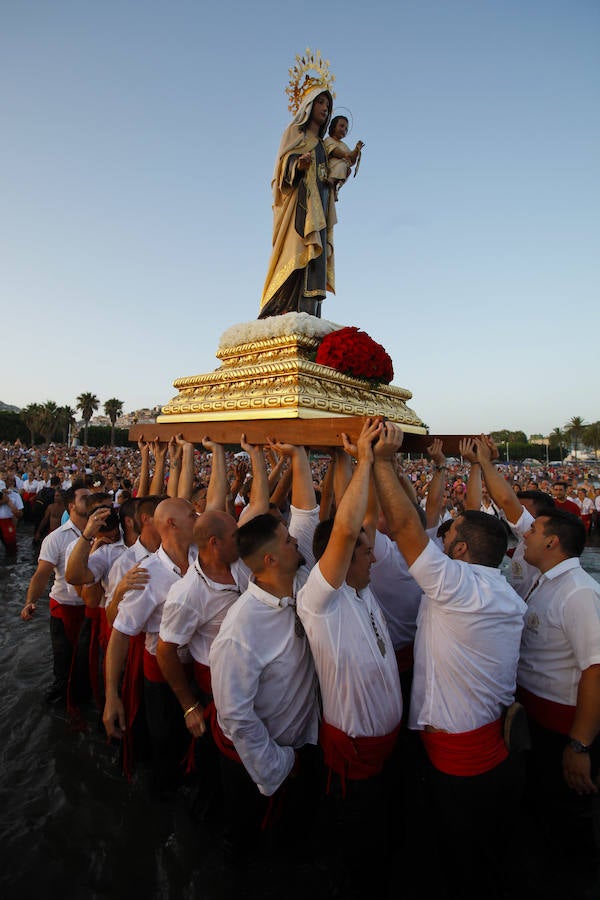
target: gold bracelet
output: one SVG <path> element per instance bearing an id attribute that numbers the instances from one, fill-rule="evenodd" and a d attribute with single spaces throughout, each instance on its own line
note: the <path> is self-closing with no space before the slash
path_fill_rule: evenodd
<path id="1" fill-rule="evenodd" d="M 194 705 L 190 706 L 187 710 L 185 710 L 183 715 L 185 720 L 194 710 L 199 709 L 200 703 L 197 701 Z"/>

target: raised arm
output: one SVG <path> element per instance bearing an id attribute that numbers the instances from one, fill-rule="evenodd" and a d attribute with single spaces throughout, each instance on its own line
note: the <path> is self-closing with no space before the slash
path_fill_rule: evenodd
<path id="1" fill-rule="evenodd" d="M 167 496 L 171 498 L 178 498 L 178 491 L 181 468 L 181 459 L 182 449 L 173 435 L 168 442 L 169 468 L 169 476 L 167 484 Z"/>
<path id="2" fill-rule="evenodd" d="M 148 495 L 149 491 L 149 464 L 150 446 L 148 442 L 144 440 L 143 434 L 141 435 L 138 441 L 138 446 L 141 456 L 141 466 L 139 476 L 139 481 L 137 497 L 143 497 Z"/>
<path id="3" fill-rule="evenodd" d="M 292 482 L 292 472 L 291 465 L 287 465 L 284 469 L 275 489 L 272 493 L 270 498 L 270 502 L 279 508 L 284 504 L 291 490 Z"/>
<path id="4" fill-rule="evenodd" d="M 334 496 L 333 485 L 336 461 L 336 457 L 332 454 L 326 471 L 320 485 L 321 497 L 320 505 L 319 520 L 323 521 L 330 518 L 332 512 Z"/>
<path id="5" fill-rule="evenodd" d="M 292 480 L 292 493 L 291 502 L 294 507 L 303 510 L 311 510 L 317 507 L 315 491 L 308 456 L 304 447 L 276 442 L 274 439 L 269 439 L 269 444 L 278 454 L 287 457 L 291 460 Z"/>
<path id="6" fill-rule="evenodd" d="M 212 460 L 210 476 L 206 499 L 206 510 L 226 510 L 226 496 L 228 489 L 224 446 L 211 440 L 207 435 L 202 440 L 202 444 L 204 449 L 212 453 Z"/>
<path id="7" fill-rule="evenodd" d="M 187 500 L 191 500 L 193 490 L 194 472 L 194 444 L 185 440 L 181 433 L 176 436 L 176 441 L 181 450 L 181 465 L 177 496 Z"/>
<path id="8" fill-rule="evenodd" d="M 480 510 L 482 502 L 482 476 L 481 467 L 477 455 L 477 449 L 474 440 L 470 438 L 464 438 L 459 443 L 459 451 L 463 459 L 470 463 L 470 468 L 467 486 L 465 508 L 472 510 Z"/>
<path id="9" fill-rule="evenodd" d="M 446 487 L 447 469 L 446 459 L 443 450 L 442 441 L 436 437 L 428 447 L 427 451 L 434 465 L 434 472 L 427 494 L 425 511 L 427 528 L 433 528 L 438 525 L 441 517 L 444 491 Z"/>
<path id="10" fill-rule="evenodd" d="M 366 419 L 356 445 L 358 461 L 350 482 L 337 508 L 332 530 L 327 546 L 318 563 L 321 573 L 332 588 L 339 588 L 345 580 L 363 522 L 367 506 L 373 457 L 372 443 L 382 431 L 382 423 L 378 420 Z M 350 453 L 351 445 L 345 433 L 343 437 L 344 445 Z"/>
<path id="11" fill-rule="evenodd" d="M 400 449 L 403 437 L 402 429 L 390 422 L 385 425 L 373 450 L 374 455 L 373 472 L 379 500 L 388 524 L 389 531 L 409 566 L 415 561 L 425 548 L 429 540 L 421 524 L 417 511 L 400 484 L 393 462 L 394 455 Z"/>
<path id="12" fill-rule="evenodd" d="M 506 481 L 493 463 L 495 445 L 490 439 L 483 435 L 475 440 L 477 459 L 480 464 L 482 474 L 491 497 L 495 504 L 503 510 L 509 523 L 516 524 L 523 513 L 523 507 L 511 486 Z"/>
<path id="13" fill-rule="evenodd" d="M 243 512 L 243 522 L 245 523 L 256 516 L 268 512 L 269 508 L 269 485 L 265 459 L 262 447 L 258 445 L 252 445 L 247 442 L 246 435 L 242 433 L 240 446 L 250 457 L 252 469 L 252 485 L 248 505 Z"/>
<path id="14" fill-rule="evenodd" d="M 152 495 L 164 495 L 164 490 L 165 459 L 167 451 L 167 442 L 160 442 L 158 438 L 151 442 L 151 447 L 154 458 L 154 470 L 149 492 Z"/>

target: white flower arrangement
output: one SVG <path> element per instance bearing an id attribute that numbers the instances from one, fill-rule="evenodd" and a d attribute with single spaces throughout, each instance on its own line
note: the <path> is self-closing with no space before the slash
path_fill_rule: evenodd
<path id="1" fill-rule="evenodd" d="M 220 338 L 219 350 L 247 343 L 295 334 L 300 334 L 313 338 L 322 339 L 328 334 L 341 328 L 341 326 L 305 313 L 290 312 L 286 314 L 234 325 L 225 331 Z"/>

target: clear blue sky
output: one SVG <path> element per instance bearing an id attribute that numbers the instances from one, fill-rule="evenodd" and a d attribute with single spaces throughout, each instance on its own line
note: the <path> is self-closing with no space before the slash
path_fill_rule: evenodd
<path id="1" fill-rule="evenodd" d="M 394 361 L 396 384 L 413 390 L 412 404 L 434 432 L 467 432 L 505 427 L 545 433 L 577 414 L 591 422 L 600 418 L 598 360 L 600 109 L 600 7 L 595 0 L 398 0 L 388 3 L 301 4 L 228 2 L 15 0 L 3 4 L 0 43 L 2 134 L 0 145 L 0 291 L 5 327 L 0 400 L 20 406 L 48 399 L 71 404 L 82 390 L 124 400 L 126 410 L 169 401 L 173 378 L 212 370 L 220 336 L 230 325 L 255 319 L 270 252 L 271 224 L 270 178 L 281 133 L 289 120 L 285 92 L 289 67 L 306 46 L 322 50 L 336 76 L 337 104 L 353 110 L 353 139 L 367 142 L 359 176 L 342 189 L 335 236 L 337 295 L 329 295 L 322 314 L 341 325 L 356 324 L 384 344 Z"/>

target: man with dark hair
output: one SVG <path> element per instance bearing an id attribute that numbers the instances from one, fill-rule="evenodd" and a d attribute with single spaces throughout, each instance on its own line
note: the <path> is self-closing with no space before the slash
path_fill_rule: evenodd
<path id="1" fill-rule="evenodd" d="M 492 499 L 503 512 L 511 529 L 518 539 L 518 543 L 511 556 L 509 579 L 512 586 L 525 601 L 539 576 L 539 571 L 525 559 L 525 548 L 523 537 L 527 532 L 540 511 L 554 508 L 554 502 L 551 497 L 543 492 L 535 490 L 515 492 L 493 463 L 499 455 L 497 446 L 490 437 L 484 435 L 464 447 L 463 457 L 470 462 L 472 467 L 480 467 L 481 473 Z"/>
<path id="2" fill-rule="evenodd" d="M 518 672 L 519 698 L 526 708 L 530 719 L 533 743 L 530 773 L 533 807 L 549 846 L 548 864 L 565 855 L 573 861 L 579 860 L 579 871 L 586 869 L 589 879 L 599 876 L 600 844 L 600 585 L 581 568 L 579 558 L 585 546 L 586 534 L 581 518 L 555 508 L 539 515 L 525 536 L 525 559 L 540 570 L 541 577 L 529 597 Z"/>
<path id="3" fill-rule="evenodd" d="M 552 488 L 556 509 L 560 509 L 575 515 L 580 516 L 580 510 L 576 503 L 568 498 L 567 490 L 569 487 L 569 483 L 565 481 L 554 482 Z"/>
<path id="4" fill-rule="evenodd" d="M 26 603 L 21 612 L 21 618 L 27 621 L 31 620 L 52 572 L 55 576 L 50 595 L 50 630 L 54 661 L 54 682 L 46 696 L 47 703 L 57 703 L 66 699 L 72 675 L 75 671 L 72 667 L 74 654 L 77 648 L 79 634 L 84 617 L 85 604 L 65 578 L 65 558 L 67 549 L 71 543 L 78 539 L 87 522 L 86 499 L 90 492 L 87 488 L 75 486 L 77 481 L 72 488 L 65 492 L 65 501 L 69 515 L 68 520 L 44 539 L 39 553 L 38 564 L 29 584 Z M 78 652 L 78 665 L 76 675 L 75 693 L 86 693 L 87 660 Z"/>
<path id="5" fill-rule="evenodd" d="M 332 843 L 340 857 L 340 870 L 345 872 L 344 897 L 363 896 L 369 884 L 377 896 L 386 891 L 391 814 L 389 770 L 386 765 L 394 750 L 402 717 L 402 697 L 395 653 L 382 610 L 369 586 L 371 566 L 375 559 L 371 543 L 362 525 L 366 513 L 373 460 L 372 444 L 383 427 L 378 420 L 366 419 L 355 448 L 343 434 L 345 450 L 357 453 L 358 461 L 350 481 L 340 501 L 334 519 L 320 523 L 314 538 L 315 556 L 318 561 L 298 595 L 298 613 L 305 628 L 314 657 L 321 690 L 323 715 L 319 738 L 329 775 L 328 808 L 333 820 Z M 377 871 L 364 867 L 364 857 L 381 861 Z"/>
<path id="6" fill-rule="evenodd" d="M 313 556 L 310 547 L 318 516 L 309 462 L 304 448 L 270 442 L 272 449 L 292 458 L 292 511 L 289 531 L 284 523 L 266 512 L 238 528 L 239 556 L 253 573 L 247 589 L 229 610 L 211 647 L 209 658 L 216 714 L 211 721 L 212 734 L 220 751 L 225 808 L 224 850 L 230 865 L 241 865 L 257 836 L 268 806 L 266 798 L 274 795 L 291 773 L 301 769 L 298 753 L 308 745 L 316 745 L 318 728 L 317 686 L 311 651 L 296 612 L 296 593 L 309 575 L 303 559 Z M 288 814 L 283 821 L 290 825 L 293 817 Z M 296 826 L 302 822 L 298 814 Z"/>
<path id="7" fill-rule="evenodd" d="M 392 459 L 403 441 L 400 427 L 387 423 L 374 448 L 373 474 L 378 495 L 391 533 L 423 593 L 417 621 L 414 676 L 409 727 L 420 732 L 425 750 L 423 775 L 432 792 L 434 825 L 439 837 L 439 852 L 444 856 L 448 897 L 500 897 L 510 875 L 505 862 L 511 859 L 512 818 L 522 785 L 521 761 L 508 753 L 503 736 L 503 712 L 514 700 L 517 662 L 525 605 L 497 569 L 507 546 L 504 529 L 496 518 L 472 509 L 458 516 L 444 535 L 444 553 L 429 539 L 398 480 Z"/>

